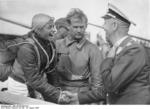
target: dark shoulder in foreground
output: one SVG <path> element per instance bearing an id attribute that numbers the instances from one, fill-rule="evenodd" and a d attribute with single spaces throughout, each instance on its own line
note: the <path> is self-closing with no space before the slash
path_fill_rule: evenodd
<path id="1" fill-rule="evenodd" d="M 134 41 L 131 43 L 127 44 L 124 50 L 123 49 L 123 53 L 127 53 L 128 55 L 128 53 L 132 54 L 139 53 L 140 52 L 145 53 L 145 47 L 141 44 L 135 41 Z"/>

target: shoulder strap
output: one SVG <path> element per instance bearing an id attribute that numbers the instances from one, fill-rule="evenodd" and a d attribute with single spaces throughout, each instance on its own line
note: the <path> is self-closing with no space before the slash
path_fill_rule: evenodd
<path id="1" fill-rule="evenodd" d="M 36 52 L 38 60 L 38 67 L 40 68 L 41 65 L 39 64 L 41 63 L 40 60 L 40 56 L 39 51 L 36 45 L 35 46 L 35 41 L 31 38 L 27 38 L 26 41 L 28 43 L 32 45 L 33 45 L 34 48 Z"/>

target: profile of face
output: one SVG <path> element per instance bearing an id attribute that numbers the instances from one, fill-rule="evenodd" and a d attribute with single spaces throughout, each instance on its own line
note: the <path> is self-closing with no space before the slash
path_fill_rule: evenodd
<path id="1" fill-rule="evenodd" d="M 87 26 L 86 21 L 85 19 L 81 19 L 83 20 L 76 18 L 71 18 L 70 32 L 71 33 L 73 38 L 77 40 L 81 40 L 84 36 L 85 32 Z"/>
<path id="2" fill-rule="evenodd" d="M 54 22 L 50 22 L 45 25 L 44 26 L 40 31 L 41 36 L 40 34 L 40 36 L 45 39 L 48 40 L 50 38 L 48 37 L 53 37 L 55 31 L 54 26 Z"/>
<path id="3" fill-rule="evenodd" d="M 115 26 L 112 18 L 108 19 L 104 19 L 103 29 L 105 30 L 106 38 L 107 41 L 110 42 L 111 42 L 113 34 L 115 30 Z"/>
<path id="4" fill-rule="evenodd" d="M 54 36 L 55 37 L 57 38 L 55 39 L 62 39 L 66 37 L 68 33 L 68 29 L 64 27 L 59 27 L 61 28 L 57 29 L 57 31 Z"/>

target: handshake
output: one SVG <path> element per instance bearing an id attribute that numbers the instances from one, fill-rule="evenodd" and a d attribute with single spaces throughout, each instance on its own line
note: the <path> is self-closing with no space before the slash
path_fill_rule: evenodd
<path id="1" fill-rule="evenodd" d="M 78 95 L 77 93 L 73 93 L 68 91 L 61 91 L 60 94 L 58 101 L 59 104 L 79 104 Z"/>

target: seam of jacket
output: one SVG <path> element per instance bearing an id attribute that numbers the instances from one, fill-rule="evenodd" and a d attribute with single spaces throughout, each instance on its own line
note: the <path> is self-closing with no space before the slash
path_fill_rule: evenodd
<path id="1" fill-rule="evenodd" d="M 35 41 L 33 39 L 29 38 L 25 40 L 27 40 L 31 45 L 33 45 L 34 48 L 36 52 L 38 60 L 38 66 L 40 69 L 41 63 L 40 56 L 38 48 L 35 46 Z"/>

